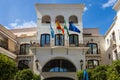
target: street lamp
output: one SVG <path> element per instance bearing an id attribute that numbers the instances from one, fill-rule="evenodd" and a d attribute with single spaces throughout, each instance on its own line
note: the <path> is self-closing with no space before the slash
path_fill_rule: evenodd
<path id="1" fill-rule="evenodd" d="M 80 63 L 81 69 L 82 71 L 83 64 L 83 60 L 81 58 Z"/>
<path id="2" fill-rule="evenodd" d="M 37 70 L 38 70 L 39 66 L 38 65 L 39 60 L 35 60 L 35 62 Z"/>

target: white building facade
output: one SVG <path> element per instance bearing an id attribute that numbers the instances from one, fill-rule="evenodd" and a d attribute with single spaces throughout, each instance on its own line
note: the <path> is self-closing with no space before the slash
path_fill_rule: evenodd
<path id="1" fill-rule="evenodd" d="M 38 66 L 36 70 L 34 70 L 35 72 L 40 74 L 43 79 L 47 80 L 51 80 L 58 79 L 56 80 L 65 79 L 75 80 L 77 79 L 76 74 L 76 72 L 82 69 L 82 70 L 86 68 L 85 65 L 85 54 L 88 49 L 88 47 L 83 46 L 83 36 L 82 15 L 84 9 L 84 5 L 80 4 L 74 4 L 76 5 L 70 4 L 48 4 L 36 4 L 37 20 L 37 39 L 36 43 L 40 45 L 41 46 L 35 46 L 31 47 L 32 52 L 33 52 L 35 60 L 34 62 L 38 61 Z M 62 26 L 64 23 L 64 19 L 66 22 L 66 24 L 69 29 L 69 22 L 72 21 L 77 27 L 81 32 L 79 33 L 69 31 L 69 35 L 68 37 L 66 30 L 64 35 L 56 29 L 56 26 L 55 21 L 58 20 Z M 55 36 L 53 39 L 51 36 L 50 25 L 50 23 L 54 31 Z"/>
<path id="2" fill-rule="evenodd" d="M 84 10 L 84 5 L 82 4 L 36 4 L 37 22 L 37 27 L 30 28 L 16 29 L 10 30 L 14 35 L 12 36 L 15 36 L 16 44 L 14 44 L 18 46 L 15 46 L 16 53 L 12 53 L 17 57 L 15 59 L 18 65 L 18 69 L 22 70 L 23 69 L 29 68 L 35 73 L 40 75 L 42 79 L 47 80 L 77 80 L 77 77 L 76 72 L 80 70 L 83 70 L 87 68 L 93 68 L 100 65 L 101 64 L 106 64 L 105 62 L 106 58 L 105 49 L 107 50 L 105 47 L 105 43 L 104 36 L 99 35 L 99 30 L 96 28 L 89 28 L 83 29 L 82 20 L 82 14 Z M 73 22 L 73 23 L 80 31 L 80 33 L 74 32 L 69 30 L 69 36 L 64 28 L 64 34 L 56 28 L 56 21 L 57 19 L 63 28 L 66 21 L 66 23 L 68 30 L 69 28 L 69 22 Z M 52 37 L 51 32 L 50 26 L 53 28 L 54 32 L 54 38 Z"/>
<path id="3" fill-rule="evenodd" d="M 37 27 L 29 28 L 18 29 L 8 30 L 1 25 L 0 26 L 0 53 L 3 53 L 14 60 L 18 63 L 18 69 L 23 70 L 21 69 L 29 68 L 36 73 L 40 75 L 42 79 L 47 80 L 77 80 L 76 72 L 87 68 L 93 68 L 100 65 L 101 64 L 111 64 L 113 60 L 117 60 L 120 59 L 120 0 L 118 0 L 114 6 L 113 8 L 115 9 L 117 13 L 114 19 L 114 21 L 107 32 L 106 32 L 105 36 L 101 36 L 98 29 L 96 28 L 89 28 L 83 29 L 82 16 L 82 14 L 84 10 L 84 5 L 82 4 L 36 4 L 37 23 Z M 68 30 L 69 28 L 69 22 L 73 22 L 73 23 L 80 31 L 80 33 L 69 31 L 69 36 L 64 28 L 64 34 L 62 34 L 62 32 L 56 28 L 56 21 L 57 19 L 63 28 L 66 21 L 66 23 Z M 50 25 L 53 29 L 54 33 L 54 38 L 52 37 L 51 32 Z"/>
<path id="4" fill-rule="evenodd" d="M 114 6 L 113 9 L 115 9 L 117 13 L 114 19 L 114 21 L 107 32 L 106 31 L 105 38 L 106 52 L 106 56 L 108 56 L 106 59 L 107 62 L 105 63 L 111 64 L 113 60 L 117 60 L 120 59 L 120 0 L 118 0 Z"/>

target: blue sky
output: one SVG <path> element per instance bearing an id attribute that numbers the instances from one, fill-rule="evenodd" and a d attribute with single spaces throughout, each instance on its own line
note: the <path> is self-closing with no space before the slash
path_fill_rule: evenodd
<path id="1" fill-rule="evenodd" d="M 53 4 L 51 3 L 58 4 L 76 4 L 81 3 L 85 4 L 85 9 L 83 15 L 83 27 L 86 28 L 99 28 L 100 30 L 100 32 L 103 36 L 108 29 L 112 23 L 114 18 L 116 14 L 116 13 L 112 8 L 114 4 L 117 0 L 0 0 L 0 24 L 1 24 L 9 29 L 18 28 L 29 27 L 36 26 L 36 22 L 37 18 L 36 17 L 35 4 L 38 3 L 48 3 Z"/>

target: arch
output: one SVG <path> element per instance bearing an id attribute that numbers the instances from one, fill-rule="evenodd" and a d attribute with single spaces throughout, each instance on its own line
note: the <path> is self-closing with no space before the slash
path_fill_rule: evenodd
<path id="1" fill-rule="evenodd" d="M 64 23 L 64 16 L 60 15 L 56 16 L 55 20 L 57 20 L 61 23 Z"/>
<path id="2" fill-rule="evenodd" d="M 51 23 L 51 17 L 48 15 L 44 15 L 42 18 L 42 23 Z"/>
<path id="3" fill-rule="evenodd" d="M 69 45 L 72 46 L 70 45 L 74 46 L 72 45 L 77 46 L 79 45 L 79 38 L 78 34 L 70 34 L 69 37 Z"/>
<path id="4" fill-rule="evenodd" d="M 89 43 L 88 42 L 87 47 L 89 47 L 89 49 L 87 53 L 88 54 L 98 54 L 98 44 L 96 43 Z"/>
<path id="5" fill-rule="evenodd" d="M 66 77 L 52 77 L 44 79 L 45 80 L 74 80 L 74 79 Z"/>
<path id="6" fill-rule="evenodd" d="M 77 16 L 73 15 L 69 17 L 69 22 L 78 23 L 78 19 Z"/>
<path id="7" fill-rule="evenodd" d="M 18 63 L 18 69 L 21 70 L 29 68 L 29 61 L 27 60 L 20 60 Z"/>
<path id="8" fill-rule="evenodd" d="M 29 54 L 30 44 L 28 43 L 23 43 L 25 44 L 21 44 L 20 47 L 20 53 L 18 54 L 22 55 Z"/>
<path id="9" fill-rule="evenodd" d="M 76 68 L 72 62 L 66 59 L 62 58 L 55 58 L 50 60 L 43 66 L 42 71 L 45 72 L 76 72 Z"/>

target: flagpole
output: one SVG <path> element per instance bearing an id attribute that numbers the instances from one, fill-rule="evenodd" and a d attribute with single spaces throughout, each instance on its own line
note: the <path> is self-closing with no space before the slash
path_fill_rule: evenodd
<path id="1" fill-rule="evenodd" d="M 69 52 L 68 53 L 69 43 L 69 36 L 67 31 L 67 56 Z M 67 25 L 69 24 L 65 24 Z M 68 26 L 66 26 L 66 27 L 67 27 Z"/>

